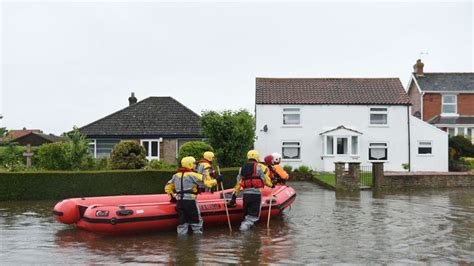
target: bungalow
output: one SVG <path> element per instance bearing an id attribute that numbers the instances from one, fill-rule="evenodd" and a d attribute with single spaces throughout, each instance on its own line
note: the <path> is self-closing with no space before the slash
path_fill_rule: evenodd
<path id="1" fill-rule="evenodd" d="M 25 146 L 29 144 L 32 146 L 38 146 L 49 143 L 56 142 L 66 141 L 66 139 L 62 137 L 51 134 L 44 134 L 42 130 L 38 129 L 28 129 L 24 128 L 20 130 L 10 130 L 8 133 L 1 141 L 13 142 L 21 146 Z"/>
<path id="2" fill-rule="evenodd" d="M 179 147 L 187 141 L 196 140 L 202 140 L 203 136 L 200 131 L 199 122 L 200 116 L 189 109 L 171 97 L 150 97 L 138 102 L 133 93 L 129 99 L 129 106 L 98 120 L 80 128 L 79 131 L 91 140 L 90 146 L 92 154 L 96 157 L 105 157 L 109 156 L 114 145 L 118 143 L 122 140 L 135 140 L 140 142 L 145 148 L 148 160 L 154 159 L 161 160 L 167 163 L 176 163 Z"/>
<path id="3" fill-rule="evenodd" d="M 459 135 L 463 135 L 469 139 L 474 143 L 474 72 L 460 73 L 449 73 L 443 72 L 439 73 L 423 72 L 424 64 L 421 60 L 417 60 L 408 87 L 408 93 L 412 103 L 413 103 L 412 114 L 429 123 L 447 132 L 450 136 Z"/>
<path id="4" fill-rule="evenodd" d="M 281 151 L 283 164 L 295 167 L 305 165 L 320 171 L 334 171 L 334 162 L 340 161 L 349 162 L 361 162 L 364 166 L 374 162 L 384 162 L 386 171 L 403 171 L 405 166 L 409 166 L 411 171 L 448 171 L 448 134 L 410 115 L 410 100 L 398 78 L 256 78 L 256 131 L 257 139 L 254 146 L 263 154 Z"/>

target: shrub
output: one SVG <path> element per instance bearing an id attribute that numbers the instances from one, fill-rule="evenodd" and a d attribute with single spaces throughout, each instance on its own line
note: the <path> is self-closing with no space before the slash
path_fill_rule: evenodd
<path id="1" fill-rule="evenodd" d="M 454 136 L 449 139 L 449 147 L 455 150 L 453 151 L 455 152 L 451 151 L 452 158 L 456 160 L 457 160 L 461 157 L 474 157 L 474 146 L 471 141 L 463 136 L 457 135 L 459 136 Z"/>
<path id="2" fill-rule="evenodd" d="M 298 171 L 296 172 L 303 173 L 309 173 L 311 170 L 308 166 L 302 165 L 298 167 Z"/>
<path id="3" fill-rule="evenodd" d="M 284 165 L 283 168 L 287 173 L 291 173 L 293 169 L 294 168 L 290 165 Z"/>
<path id="4" fill-rule="evenodd" d="M 95 158 L 94 161 L 94 165 L 93 169 L 96 170 L 107 170 L 108 168 L 108 159 L 107 157 L 104 157 L 100 158 Z"/>
<path id="5" fill-rule="evenodd" d="M 160 160 L 152 159 L 145 167 L 145 169 L 149 170 L 153 169 L 154 170 L 175 170 L 179 167 L 176 165 L 168 164 L 163 161 L 158 161 Z"/>
<path id="6" fill-rule="evenodd" d="M 146 153 L 145 148 L 136 141 L 130 140 L 125 140 L 127 141 L 122 141 L 114 146 L 111 153 L 109 162 L 111 169 L 140 169 L 144 167 L 147 162 L 145 154 Z"/>
<path id="7" fill-rule="evenodd" d="M 3 152 L 2 156 L 3 166 L 9 171 L 14 171 L 23 170 L 25 167 L 23 160 L 23 157 L 21 149 L 20 149 L 14 144 L 9 144 Z"/>
<path id="8" fill-rule="evenodd" d="M 181 146 L 179 150 L 178 163 L 180 163 L 181 159 L 187 156 L 192 156 L 197 160 L 199 160 L 203 158 L 203 153 L 207 151 L 213 151 L 213 150 L 212 146 L 204 142 L 200 141 L 190 141 L 185 143 Z"/>
<path id="9" fill-rule="evenodd" d="M 152 170 L 115 170 L 111 171 L 56 171 L 0 173 L 0 201 L 9 200 L 56 200 L 74 197 L 85 197 L 113 195 L 136 195 L 164 193 L 164 186 L 176 171 Z M 229 188 L 235 185 L 238 168 L 232 168 L 228 169 L 220 169 L 224 178 L 224 184 L 225 188 Z"/>
<path id="10" fill-rule="evenodd" d="M 71 166 L 70 170 L 86 170 L 94 168 L 95 162 L 92 156 L 89 152 L 89 142 L 84 135 L 82 135 L 78 129 L 74 127 L 72 132 L 67 135 L 69 141 L 68 143 L 69 147 L 68 154 Z"/>
<path id="11" fill-rule="evenodd" d="M 70 160 L 69 153 L 70 145 L 66 142 L 56 142 L 52 143 L 46 144 L 40 146 L 35 157 L 36 158 L 37 166 L 40 168 L 50 170 L 70 170 L 72 165 Z"/>
<path id="12" fill-rule="evenodd" d="M 449 163 L 449 171 L 462 172 L 466 172 L 470 170 L 470 165 L 466 162 L 459 160 L 450 160 Z"/>

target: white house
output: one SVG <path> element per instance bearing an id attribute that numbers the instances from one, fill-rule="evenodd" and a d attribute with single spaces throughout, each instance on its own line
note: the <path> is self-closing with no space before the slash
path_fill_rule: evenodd
<path id="1" fill-rule="evenodd" d="M 448 171 L 448 137 L 447 133 L 411 115 L 410 101 L 399 79 L 395 78 L 256 78 L 256 140 L 255 147 L 263 155 L 281 151 L 283 159 L 281 164 L 295 167 L 305 165 L 320 171 L 334 171 L 334 161 L 359 162 L 363 165 L 370 165 L 370 162 L 379 161 L 384 162 L 386 171 L 404 171 L 403 164 L 409 165 L 411 171 Z"/>

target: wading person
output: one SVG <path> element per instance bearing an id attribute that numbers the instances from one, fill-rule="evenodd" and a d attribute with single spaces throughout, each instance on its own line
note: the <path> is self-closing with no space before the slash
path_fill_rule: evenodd
<path id="1" fill-rule="evenodd" d="M 170 179 L 165 187 L 165 192 L 170 195 L 171 201 L 176 202 L 176 208 L 179 219 L 179 224 L 177 228 L 177 233 L 180 235 L 185 235 L 188 231 L 190 225 L 194 234 L 203 234 L 202 226 L 203 222 L 200 213 L 196 200 L 198 193 L 198 186 L 204 186 L 210 188 L 218 184 L 215 179 L 211 180 L 203 180 L 203 176 L 193 171 L 194 166 L 196 161 L 194 157 L 184 157 L 181 161 L 181 168 L 179 168 L 177 173 Z"/>
<path id="2" fill-rule="evenodd" d="M 214 169 L 213 167 L 214 153 L 210 151 L 206 151 L 203 155 L 203 159 L 199 161 L 199 163 L 197 169 L 197 173 L 201 174 L 203 176 L 203 180 L 211 180 L 216 178 L 216 174 Z M 209 188 L 205 187 L 204 191 L 208 192 L 212 192 L 213 188 Z"/>
<path id="3" fill-rule="evenodd" d="M 242 231 L 249 230 L 260 217 L 261 206 L 262 202 L 262 191 L 265 185 L 270 187 L 274 187 L 271 181 L 268 168 L 263 164 L 259 163 L 259 153 L 255 150 L 250 150 L 247 154 L 248 161 L 240 168 L 237 178 L 237 183 L 234 188 L 234 192 L 231 199 L 228 203 L 228 207 L 235 207 L 237 194 L 242 190 L 243 196 L 243 203 L 244 219 L 239 229 Z"/>

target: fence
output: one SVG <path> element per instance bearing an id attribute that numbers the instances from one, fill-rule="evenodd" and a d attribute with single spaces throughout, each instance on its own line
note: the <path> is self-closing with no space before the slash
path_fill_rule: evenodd
<path id="1" fill-rule="evenodd" d="M 360 178 L 359 183 L 361 187 L 372 187 L 372 179 L 373 181 L 372 172 L 372 165 L 361 165 L 360 168 Z"/>

